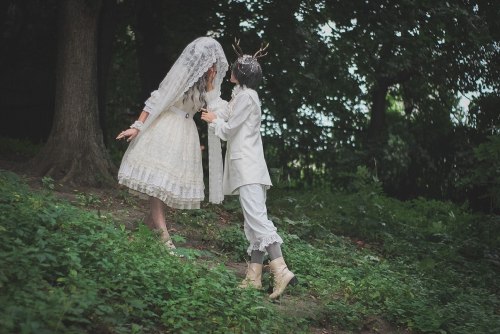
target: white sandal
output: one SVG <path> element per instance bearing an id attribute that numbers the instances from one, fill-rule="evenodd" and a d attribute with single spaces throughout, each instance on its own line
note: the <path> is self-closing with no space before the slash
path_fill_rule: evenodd
<path id="1" fill-rule="evenodd" d="M 169 254 L 180 258 L 184 258 L 184 255 L 177 253 L 176 250 L 177 249 L 175 245 L 173 243 L 171 239 L 169 239 L 163 242 L 166 247 L 168 248 L 168 252 Z"/>
<path id="2" fill-rule="evenodd" d="M 169 240 L 164 241 L 165 246 L 167 246 L 167 248 L 172 249 L 176 249 L 176 247 L 173 243 L 171 239 L 167 239 Z"/>

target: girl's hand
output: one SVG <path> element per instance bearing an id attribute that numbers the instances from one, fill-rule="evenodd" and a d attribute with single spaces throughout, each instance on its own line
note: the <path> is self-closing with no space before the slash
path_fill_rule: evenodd
<path id="1" fill-rule="evenodd" d="M 214 122 L 212 121 L 218 118 L 217 117 L 216 114 L 207 110 L 208 109 L 201 108 L 202 114 L 200 118 L 208 123 Z"/>
<path id="2" fill-rule="evenodd" d="M 116 138 L 118 140 L 125 138 L 127 138 L 127 142 L 129 142 L 135 138 L 139 133 L 139 130 L 134 128 L 130 128 L 121 132 Z"/>

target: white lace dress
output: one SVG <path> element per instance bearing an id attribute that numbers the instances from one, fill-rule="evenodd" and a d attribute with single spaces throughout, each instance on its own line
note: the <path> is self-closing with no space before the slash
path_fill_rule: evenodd
<path id="1" fill-rule="evenodd" d="M 132 141 L 123 157 L 118 176 L 119 183 L 126 186 L 135 191 L 158 198 L 171 207 L 182 209 L 198 209 L 204 196 L 203 170 L 199 137 L 196 125 L 193 119 L 194 115 L 200 108 L 196 94 L 193 98 L 188 98 L 184 103 L 183 98 L 156 117 L 151 124 Z M 148 111 L 148 103 L 151 99 L 146 102 L 145 110 Z"/>

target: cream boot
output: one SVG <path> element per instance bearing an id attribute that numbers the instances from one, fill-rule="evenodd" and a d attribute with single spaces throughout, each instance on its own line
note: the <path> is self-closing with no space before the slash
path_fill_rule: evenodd
<path id="1" fill-rule="evenodd" d="M 239 286 L 239 288 L 243 288 L 252 287 L 257 289 L 261 289 L 262 287 L 261 278 L 262 274 L 263 264 L 255 263 L 249 263 L 247 270 L 246 276 Z"/>
<path id="2" fill-rule="evenodd" d="M 288 269 L 283 257 L 279 257 L 270 262 L 269 266 L 274 279 L 273 293 L 269 296 L 271 299 L 275 299 L 279 297 L 283 293 L 285 289 L 288 284 L 293 285 L 298 283 L 297 279 L 292 272 Z"/>

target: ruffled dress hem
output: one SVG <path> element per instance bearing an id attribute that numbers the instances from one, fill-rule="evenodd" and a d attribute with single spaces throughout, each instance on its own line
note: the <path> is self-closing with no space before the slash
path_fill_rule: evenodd
<path id="1" fill-rule="evenodd" d="M 178 209 L 200 209 L 200 203 L 204 198 L 204 190 L 193 187 L 182 186 L 172 181 L 172 177 L 167 175 L 159 175 L 157 171 L 153 171 L 146 167 L 140 166 L 122 165 L 118 177 L 119 184 L 126 186 L 132 190 L 132 193 L 136 192 L 157 198 L 161 200 L 170 207 Z"/>

